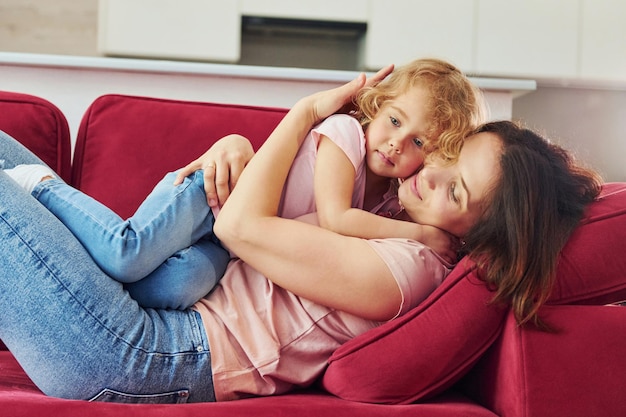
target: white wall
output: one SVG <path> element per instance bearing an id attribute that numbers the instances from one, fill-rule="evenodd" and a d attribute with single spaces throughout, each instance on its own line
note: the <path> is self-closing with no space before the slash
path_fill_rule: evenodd
<path id="1" fill-rule="evenodd" d="M 536 91 L 515 99 L 513 103 L 513 118 L 524 122 L 527 126 L 545 133 L 555 141 L 575 152 L 577 156 L 599 170 L 607 181 L 626 181 L 626 91 L 595 88 L 576 88 L 540 84 Z"/>
<path id="2" fill-rule="evenodd" d="M 74 140 L 82 115 L 94 99 L 103 94 L 123 94 L 189 100 L 289 108 L 300 98 L 315 92 L 338 86 L 354 78 L 358 72 L 310 69 L 242 66 L 233 65 L 93 57 L 73 57 L 54 55 L 7 53 L 0 52 L 0 88 L 39 96 L 52 102 L 63 112 L 69 122 L 71 135 Z M 526 80 L 486 79 L 471 79 L 483 91 L 493 119 L 510 119 L 512 114 L 512 101 L 514 96 L 534 90 L 535 82 Z"/>

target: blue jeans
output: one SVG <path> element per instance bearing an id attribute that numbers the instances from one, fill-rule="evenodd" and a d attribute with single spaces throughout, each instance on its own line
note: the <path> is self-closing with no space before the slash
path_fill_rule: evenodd
<path id="1" fill-rule="evenodd" d="M 210 352 L 206 334 L 199 314 L 192 310 L 169 310 L 142 308 L 123 288 L 122 284 L 106 275 L 96 264 L 74 235 L 51 213 L 0 170 L 0 336 L 34 383 L 46 394 L 63 398 L 149 403 L 214 401 Z M 0 159 L 4 159 L 6 168 L 22 163 L 42 163 L 17 142 L 0 131 Z"/>
<path id="2" fill-rule="evenodd" d="M 223 275 L 229 260 L 229 255 L 213 234 L 214 217 L 206 201 L 202 171 L 197 171 L 178 186 L 172 185 L 176 174 L 170 173 L 161 180 L 131 218 L 124 220 L 107 207 L 58 179 L 43 181 L 36 186 L 32 194 L 50 211 L 66 225 L 84 246 L 99 266 L 110 276 L 123 283 L 134 298 L 144 307 L 182 309 L 187 308 L 204 296 L 212 289 Z"/>

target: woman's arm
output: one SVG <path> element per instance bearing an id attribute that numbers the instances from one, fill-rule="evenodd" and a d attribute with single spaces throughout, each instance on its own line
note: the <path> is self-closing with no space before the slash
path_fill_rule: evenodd
<path id="1" fill-rule="evenodd" d="M 203 155 L 179 170 L 174 185 L 180 184 L 185 177 L 200 169 L 204 170 L 205 191 L 207 195 L 207 201 L 210 207 L 221 207 L 225 202 L 236 184 L 241 173 L 254 154 L 254 150 L 248 139 L 240 135 L 233 134 L 224 137 L 215 142 Z M 394 70 L 394 65 L 389 65 L 380 70 L 373 76 L 366 81 L 366 86 L 372 86 L 381 81 Z M 348 113 L 355 109 L 353 101 L 346 101 L 339 112 Z"/>
<path id="2" fill-rule="evenodd" d="M 281 122 L 247 166 L 217 219 L 214 230 L 218 237 L 235 253 L 278 285 L 296 294 L 328 307 L 339 309 L 368 319 L 385 320 L 394 316 L 398 311 L 402 297 L 398 285 L 385 263 L 364 240 L 340 235 L 302 222 L 276 217 L 282 191 L 287 175 L 301 143 L 311 127 L 319 120 L 333 113 L 358 91 L 366 80 L 362 75 L 353 81 L 339 88 L 315 94 L 299 101 Z"/>

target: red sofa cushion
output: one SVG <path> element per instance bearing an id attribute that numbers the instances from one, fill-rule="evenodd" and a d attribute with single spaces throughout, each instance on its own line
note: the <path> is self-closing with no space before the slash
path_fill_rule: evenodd
<path id="1" fill-rule="evenodd" d="M 558 267 L 556 284 L 549 302 L 553 304 L 606 304 L 626 299 L 626 257 L 623 253 L 626 240 L 626 183 L 609 183 L 604 185 L 600 199 L 589 207 L 581 226 L 577 228 L 562 251 Z"/>
<path id="2" fill-rule="evenodd" d="M 383 406 L 345 401 L 319 392 L 310 391 L 281 396 L 255 398 L 217 403 L 202 403 L 169 405 L 149 404 L 123 404 L 69 400 L 47 397 L 36 388 L 17 363 L 10 352 L 0 352 L 0 415 L 15 417 L 50 416 L 75 417 L 103 417 L 122 416 L 145 417 L 190 417 L 194 416 L 263 417 L 286 416 L 316 417 L 322 415 L 337 417 L 350 417 L 354 416 L 371 417 L 454 417 L 458 416 L 479 417 L 497 417 L 492 412 L 459 394 L 451 392 L 425 403 L 406 406 Z"/>
<path id="3" fill-rule="evenodd" d="M 323 379 L 323 385 L 329 391 L 343 398 L 380 403 L 403 403 L 427 398 L 456 382 L 475 362 L 499 334 L 505 311 L 488 305 L 492 295 L 468 268 L 469 260 L 458 265 L 438 290 L 421 305 L 404 316 L 345 344 L 331 357 L 329 367 Z M 560 258 L 556 285 L 550 302 L 560 304 L 567 303 L 602 304 L 626 299 L 626 258 L 622 253 L 626 235 L 626 184 L 605 184 L 601 197 L 589 207 L 585 217 L 564 248 Z"/>
<path id="4" fill-rule="evenodd" d="M 0 129 L 19 141 L 33 152 L 65 180 L 69 182 L 71 173 L 71 143 L 68 124 L 64 115 L 53 103 L 41 98 L 26 94 L 4 91 L 0 91 Z"/>
<path id="5" fill-rule="evenodd" d="M 520 329 L 516 324 L 513 316 L 509 315 L 502 337 L 488 351 L 463 382 L 470 394 L 480 402 L 503 417 L 523 416 L 527 417 L 554 416 L 582 417 L 595 416 L 626 416 L 626 399 L 623 380 L 626 373 L 626 357 L 624 353 L 624 336 L 626 332 L 626 308 L 610 306 L 543 306 L 542 315 L 557 329 L 556 333 Z"/>
<path id="6" fill-rule="evenodd" d="M 274 108 L 206 103 L 116 95 L 105 95 L 95 100 L 85 114 L 78 132 L 73 169 L 72 184 L 111 208 L 124 218 L 130 216 L 165 173 L 180 168 L 205 151 L 218 139 L 228 134 L 237 133 L 249 138 L 256 149 L 265 140 L 288 110 Z"/>
<path id="7" fill-rule="evenodd" d="M 500 334 L 506 313 L 506 309 L 488 304 L 493 295 L 477 277 L 473 263 L 464 258 L 436 291 L 419 306 L 403 316 L 348 342 L 338 349 L 330 359 L 329 366 L 322 379 L 323 387 L 331 393 L 349 400 L 379 403 L 408 403 L 428 398 L 448 388 L 461 378 L 490 346 Z"/>

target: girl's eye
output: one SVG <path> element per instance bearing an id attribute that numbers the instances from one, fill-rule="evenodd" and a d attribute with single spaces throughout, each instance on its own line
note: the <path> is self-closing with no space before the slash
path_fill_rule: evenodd
<path id="1" fill-rule="evenodd" d="M 422 148 L 424 145 L 424 141 L 422 141 L 422 140 L 418 138 L 414 138 L 414 140 L 413 140 L 416 145 L 420 148 Z"/>
<path id="2" fill-rule="evenodd" d="M 395 126 L 399 126 L 400 122 L 395 117 L 391 116 L 390 119 L 391 123 Z"/>
<path id="3" fill-rule="evenodd" d="M 449 192 L 451 200 L 456 204 L 460 203 L 459 202 L 459 200 L 455 193 L 456 185 L 456 183 L 454 182 L 450 184 Z"/>

